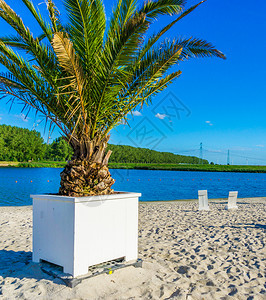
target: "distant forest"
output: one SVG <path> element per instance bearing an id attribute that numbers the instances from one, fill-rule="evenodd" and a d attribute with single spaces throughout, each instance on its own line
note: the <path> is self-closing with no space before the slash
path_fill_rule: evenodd
<path id="1" fill-rule="evenodd" d="M 110 162 L 119 163 L 119 162 L 124 163 L 169 163 L 178 164 L 182 163 L 191 164 L 199 164 L 199 158 L 194 156 L 188 156 L 178 155 L 168 152 L 160 152 L 153 150 L 122 145 L 117 145 L 109 144 L 107 148 L 113 151 L 113 152 L 110 158 Z M 208 160 L 203 160 L 202 164 L 208 164 Z"/>
<path id="2" fill-rule="evenodd" d="M 40 133 L 34 130 L 30 130 L 8 125 L 0 125 L 0 161 L 17 161 L 21 162 L 34 161 L 41 161 L 45 160 L 50 161 L 65 161 L 70 159 L 72 155 L 72 150 L 66 141 L 62 138 L 58 138 L 50 144 L 45 143 Z M 170 163 L 177 164 L 181 163 L 192 164 L 199 164 L 199 158 L 192 156 L 187 156 L 177 155 L 167 152 L 158 152 L 158 151 L 121 145 L 115 145 L 109 144 L 107 149 L 113 151 L 109 162 L 118 163 Z M 208 160 L 203 160 L 202 164 L 208 164 Z"/>
<path id="3" fill-rule="evenodd" d="M 61 138 L 56 139 L 53 143 L 49 144 L 44 143 L 44 141 L 40 133 L 34 130 L 30 130 L 13 126 L 4 125 L 0 125 L 0 161 L 17 161 L 21 162 L 34 161 L 48 160 L 63 161 L 70 159 L 72 155 L 72 151 L 69 146 L 68 143 Z"/>

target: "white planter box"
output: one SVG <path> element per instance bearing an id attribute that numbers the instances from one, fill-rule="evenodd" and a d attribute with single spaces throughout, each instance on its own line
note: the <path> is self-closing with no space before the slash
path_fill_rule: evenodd
<path id="1" fill-rule="evenodd" d="M 116 194 L 102 196 L 80 197 L 69 197 L 53 195 L 31 195 L 33 202 L 33 261 L 36 262 L 43 260 L 62 266 L 65 273 L 69 273 L 74 277 L 86 274 L 89 266 L 124 257 L 126 261 L 136 260 L 138 256 L 138 198 L 142 195 L 138 193 L 130 193 L 120 192 Z"/>

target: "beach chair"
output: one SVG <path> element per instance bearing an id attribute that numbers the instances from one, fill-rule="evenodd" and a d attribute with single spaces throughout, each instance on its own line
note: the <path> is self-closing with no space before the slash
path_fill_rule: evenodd
<path id="1" fill-rule="evenodd" d="M 199 210 L 210 210 L 208 204 L 208 199 L 207 190 L 199 190 L 198 192 L 199 206 Z"/>
<path id="2" fill-rule="evenodd" d="M 230 191 L 229 194 L 228 200 L 228 204 L 227 204 L 225 209 L 236 209 L 238 208 L 236 204 L 238 193 L 238 191 Z"/>

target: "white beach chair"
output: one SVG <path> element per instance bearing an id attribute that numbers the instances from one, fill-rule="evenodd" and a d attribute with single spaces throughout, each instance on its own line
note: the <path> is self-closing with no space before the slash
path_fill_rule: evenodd
<path id="1" fill-rule="evenodd" d="M 199 210 L 210 210 L 208 204 L 208 199 L 207 190 L 200 190 L 198 191 L 199 205 Z"/>
<path id="2" fill-rule="evenodd" d="M 238 193 L 238 191 L 231 191 L 230 193 L 229 191 L 228 203 L 225 208 L 225 209 L 229 210 L 227 209 L 236 209 L 238 208 L 236 204 Z"/>

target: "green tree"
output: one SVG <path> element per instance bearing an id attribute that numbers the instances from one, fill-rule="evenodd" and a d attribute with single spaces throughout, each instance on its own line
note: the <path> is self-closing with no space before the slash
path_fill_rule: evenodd
<path id="1" fill-rule="evenodd" d="M 17 161 L 39 160 L 43 159 L 45 151 L 44 142 L 39 132 L 35 131 L 36 130 L 31 131 L 27 129 L 19 128 L 14 126 L 0 125 L 0 160 Z"/>
<path id="2" fill-rule="evenodd" d="M 14 29 L 17 35 L 0 38 L 0 62 L 9 72 L 0 76 L 0 91 L 2 95 L 11 97 L 25 103 L 24 110 L 33 109 L 42 114 L 54 125 L 58 126 L 74 150 L 73 160 L 68 163 L 61 175 L 60 194 L 76 196 L 113 193 L 111 187 L 114 182 L 110 175 L 107 165 L 111 152 L 105 152 L 109 138 L 110 131 L 126 119 L 127 114 L 140 105 L 150 104 L 153 96 L 163 90 L 181 74 L 179 70 L 171 72 L 169 68 L 189 58 L 214 56 L 224 58 L 223 54 L 206 41 L 191 37 L 187 38 L 163 39 L 164 34 L 180 20 L 191 12 L 204 1 L 184 11 L 185 0 L 151 0 L 138 5 L 137 0 L 118 0 L 111 16 L 108 29 L 106 26 L 106 17 L 102 0 L 64 0 L 68 21 L 67 26 L 62 23 L 59 12 L 52 0 L 47 0 L 48 22 L 35 8 L 31 0 L 22 0 L 39 25 L 42 32 L 38 37 L 26 27 L 22 19 L 8 6 L 4 0 L 0 0 L 0 17 Z M 152 36 L 146 37 L 150 27 L 159 17 L 165 15 L 178 15 L 177 18 Z"/>
<path id="3" fill-rule="evenodd" d="M 49 158 L 53 160 L 60 161 L 65 161 L 71 159 L 73 152 L 72 150 L 66 141 L 61 137 L 62 138 L 58 138 L 50 145 L 49 150 Z"/>
<path id="4" fill-rule="evenodd" d="M 3 137 L 2 138 L 0 134 L 0 161 L 4 161 L 5 155 L 4 153 L 5 149 L 5 145 Z"/>

